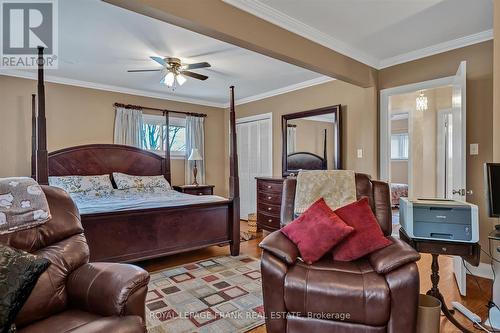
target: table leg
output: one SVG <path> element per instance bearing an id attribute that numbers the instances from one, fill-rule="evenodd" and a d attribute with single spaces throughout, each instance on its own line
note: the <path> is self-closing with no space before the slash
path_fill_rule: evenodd
<path id="1" fill-rule="evenodd" d="M 432 254 L 431 275 L 432 288 L 426 294 L 437 298 L 441 303 L 441 310 L 448 320 L 464 333 L 474 333 L 466 328 L 455 319 L 453 314 L 455 310 L 450 310 L 447 306 L 443 296 L 440 292 L 438 285 L 440 280 L 439 273 L 439 265 L 438 260 L 439 254 Z"/>

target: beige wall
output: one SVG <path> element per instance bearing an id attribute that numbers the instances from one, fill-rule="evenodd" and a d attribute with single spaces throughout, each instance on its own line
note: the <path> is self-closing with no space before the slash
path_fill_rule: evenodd
<path id="1" fill-rule="evenodd" d="M 494 108 L 493 115 L 493 158 L 495 162 L 500 162 L 500 1 L 495 0 L 493 6 L 494 4 L 494 62 L 493 66 L 494 70 L 494 99 L 493 104 Z"/>
<path id="2" fill-rule="evenodd" d="M 48 142 L 48 150 L 51 151 L 71 146 L 94 143 L 113 143 L 114 114 L 113 103 L 118 102 L 190 112 L 207 113 L 205 129 L 206 133 L 206 182 L 215 185 L 215 193 L 226 196 L 226 171 L 221 166 L 220 161 L 224 161 L 226 155 L 225 150 L 226 134 L 224 130 L 225 113 L 223 109 L 124 94 L 58 84 L 46 83 L 46 103 Z M 3 158 L 0 164 L 0 177 L 30 175 L 31 123 L 31 94 L 36 91 L 36 81 L 0 75 L 0 98 L 2 102 L 0 110 L 0 154 Z M 184 160 L 172 160 L 172 184 L 184 184 Z"/>
<path id="3" fill-rule="evenodd" d="M 467 154 L 467 189 L 472 190 L 473 194 L 468 196 L 468 200 L 479 206 L 480 222 L 480 236 L 482 245 L 487 246 L 487 235 L 491 230 L 493 221 L 487 217 L 484 194 L 483 173 L 483 163 L 493 160 L 493 40 L 482 43 L 443 53 L 387 68 L 379 71 L 379 88 L 382 89 L 454 75 L 461 61 L 467 60 L 467 145 L 474 143 L 479 143 L 479 155 L 471 156 Z"/>
<path id="4" fill-rule="evenodd" d="M 273 113 L 273 176 L 282 176 L 282 152 L 281 115 L 309 110 L 338 104 L 342 104 L 343 130 L 343 151 L 345 168 L 367 173 L 376 178 L 377 174 L 377 105 L 376 90 L 372 88 L 362 88 L 337 80 L 326 83 L 241 105 L 236 106 L 236 117 L 240 118 L 265 113 Z M 356 152 L 358 148 L 363 149 L 363 158 L 357 159 Z"/>

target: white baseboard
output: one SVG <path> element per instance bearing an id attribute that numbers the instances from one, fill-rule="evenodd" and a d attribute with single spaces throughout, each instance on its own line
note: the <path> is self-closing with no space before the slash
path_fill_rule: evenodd
<path id="1" fill-rule="evenodd" d="M 479 266 L 475 267 L 466 262 L 467 267 L 472 274 L 472 275 L 488 279 L 493 280 L 493 273 L 492 268 L 490 264 L 480 262 Z M 466 273 L 469 274 L 469 272 Z"/>

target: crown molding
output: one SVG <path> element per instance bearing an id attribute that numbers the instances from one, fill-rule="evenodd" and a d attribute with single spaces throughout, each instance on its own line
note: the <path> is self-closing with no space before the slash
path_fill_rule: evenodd
<path id="1" fill-rule="evenodd" d="M 417 50 L 381 60 L 377 69 L 381 69 L 412 61 L 422 58 L 434 55 L 456 49 L 487 41 L 493 39 L 493 30 L 491 29 L 485 31 L 437 44 Z"/>
<path id="2" fill-rule="evenodd" d="M 273 90 L 263 93 L 235 100 L 235 105 L 240 105 L 248 103 L 279 95 L 298 90 L 325 83 L 330 82 L 336 80 L 336 79 L 326 76 L 322 76 L 317 78 L 298 83 Z M 225 107 L 229 107 L 229 104 L 226 104 Z"/>
<path id="3" fill-rule="evenodd" d="M 301 36 L 333 50 L 377 69 L 381 69 L 452 50 L 493 39 L 493 30 L 488 30 L 441 43 L 406 53 L 383 59 L 379 59 L 351 46 L 348 44 L 320 31 L 265 4 L 257 0 L 222 0 L 226 3 Z"/>
<path id="4" fill-rule="evenodd" d="M 226 3 L 242 10 L 280 27 L 342 54 L 372 67 L 377 68 L 379 63 L 379 59 L 353 47 L 348 44 L 318 30 L 267 5 L 257 0 L 222 0 Z"/>
<path id="5" fill-rule="evenodd" d="M 157 93 L 144 90 L 127 88 L 111 85 L 97 83 L 72 79 L 50 75 L 45 75 L 45 82 L 61 84 L 86 88 L 140 96 L 172 101 L 206 106 L 220 108 L 225 108 L 227 103 L 219 103 L 196 98 L 182 97 L 174 95 L 168 94 Z M 37 73 L 18 70 L 8 70 L 2 69 L 0 71 L 0 75 L 29 79 L 33 80 L 37 80 Z"/>
<path id="6" fill-rule="evenodd" d="M 173 96 L 175 95 L 156 93 L 144 90 L 128 88 L 77 80 L 49 75 L 45 75 L 45 82 L 74 86 L 92 89 L 114 92 L 139 96 L 186 103 L 219 108 L 228 108 L 230 103 L 218 103 L 196 98 Z M 234 104 L 238 105 L 247 103 L 297 90 L 332 81 L 336 79 L 324 76 L 276 89 L 264 93 L 251 96 L 236 100 Z M 15 77 L 33 80 L 37 80 L 36 73 L 18 70 L 10 70 L 0 69 L 0 75 Z"/>

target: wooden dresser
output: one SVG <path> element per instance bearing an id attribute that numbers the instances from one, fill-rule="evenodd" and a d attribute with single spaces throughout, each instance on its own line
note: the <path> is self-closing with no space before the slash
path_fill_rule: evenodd
<path id="1" fill-rule="evenodd" d="M 284 178 L 275 178 L 257 177 L 257 225 L 258 229 L 263 229 L 269 231 L 274 231 L 280 229 L 280 220 L 281 200 Z"/>

